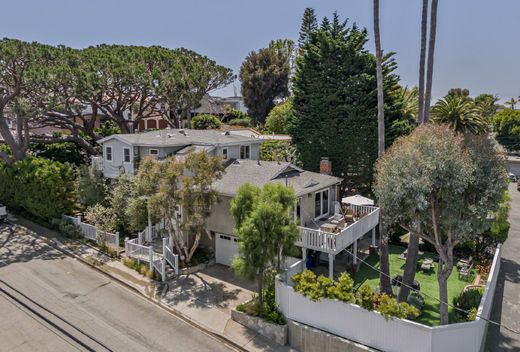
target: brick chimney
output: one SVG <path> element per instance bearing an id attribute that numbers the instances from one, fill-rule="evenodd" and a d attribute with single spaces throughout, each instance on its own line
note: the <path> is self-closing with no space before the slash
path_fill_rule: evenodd
<path id="1" fill-rule="evenodd" d="M 332 164 L 328 157 L 322 157 L 320 163 L 320 173 L 328 175 L 331 175 L 332 173 Z"/>

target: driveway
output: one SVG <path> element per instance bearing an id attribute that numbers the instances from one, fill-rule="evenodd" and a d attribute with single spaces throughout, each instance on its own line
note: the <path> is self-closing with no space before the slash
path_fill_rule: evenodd
<path id="1" fill-rule="evenodd" d="M 511 226 L 508 238 L 503 247 L 501 266 L 497 284 L 492 312 L 491 316 L 491 320 L 498 322 L 516 331 L 520 332 L 520 193 L 516 189 L 516 185 L 511 183 L 509 187 L 509 191 L 512 197 L 512 208 L 510 214 L 510 220 Z M 503 328 L 489 324 L 486 347 L 486 351 L 520 351 L 520 336 Z"/>
<path id="2" fill-rule="evenodd" d="M 228 351 L 232 350 L 221 342 L 110 280 L 101 274 L 54 249 L 42 241 L 28 235 L 21 230 L 16 231 L 3 225 L 0 230 L 0 351 L 196 351 Z"/>

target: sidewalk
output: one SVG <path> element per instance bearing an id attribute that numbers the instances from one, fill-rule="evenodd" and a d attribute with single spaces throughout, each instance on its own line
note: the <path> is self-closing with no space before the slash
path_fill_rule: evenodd
<path id="1" fill-rule="evenodd" d="M 246 283 L 242 282 L 234 277 L 228 268 L 218 265 L 210 267 L 198 273 L 170 278 L 164 283 L 158 283 L 146 277 L 127 267 L 119 261 L 109 257 L 87 245 L 65 238 L 60 234 L 23 218 L 13 219 L 13 223 L 24 227 L 54 242 L 57 247 L 65 251 L 71 252 L 81 260 L 97 268 L 117 280 L 131 287 L 144 296 L 155 301 L 161 305 L 208 331 L 220 336 L 247 351 L 293 351 L 289 346 L 280 346 L 238 323 L 231 319 L 230 311 L 239 304 L 249 300 L 253 294 Z"/>

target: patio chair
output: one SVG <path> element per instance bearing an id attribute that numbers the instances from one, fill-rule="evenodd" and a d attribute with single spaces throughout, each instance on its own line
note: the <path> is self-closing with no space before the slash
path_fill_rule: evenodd
<path id="1" fill-rule="evenodd" d="M 421 269 L 424 271 L 431 271 L 434 267 L 434 263 L 432 259 L 426 259 L 422 262 L 421 267 Z"/>
<path id="2" fill-rule="evenodd" d="M 469 281 L 471 277 L 473 265 L 472 263 L 469 267 L 462 267 L 459 272 L 459 279 L 462 279 L 466 281 Z"/>
<path id="3" fill-rule="evenodd" d="M 471 256 L 467 259 L 460 259 L 456 264 L 458 270 L 460 271 L 461 269 L 466 267 L 466 268 L 473 265 L 472 256 Z"/>

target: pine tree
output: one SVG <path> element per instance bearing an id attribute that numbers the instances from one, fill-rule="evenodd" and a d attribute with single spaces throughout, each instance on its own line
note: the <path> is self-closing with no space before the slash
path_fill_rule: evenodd
<path id="1" fill-rule="evenodd" d="M 300 29 L 298 44 L 299 47 L 303 47 L 303 45 L 309 41 L 310 34 L 317 29 L 317 20 L 313 8 L 306 8 L 304 11 L 302 22 Z"/>
<path id="2" fill-rule="evenodd" d="M 364 49 L 367 39 L 367 31 L 340 21 L 336 13 L 331 21 L 324 19 L 320 28 L 310 33 L 309 40 L 302 48 L 297 61 L 294 82 L 294 106 L 296 121 L 290 131 L 304 168 L 317 171 L 321 157 L 329 157 L 332 162 L 334 174 L 345 178 L 348 186 L 368 191 L 372 180 L 374 163 L 377 158 L 377 121 L 376 64 L 375 57 Z M 397 78 L 391 71 L 395 64 L 386 56 L 387 63 L 384 68 L 386 90 L 397 83 Z M 389 95 L 385 105 L 385 115 L 387 122 L 395 118 L 396 112 L 394 98 Z"/>

